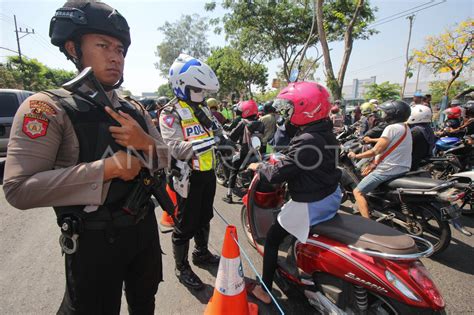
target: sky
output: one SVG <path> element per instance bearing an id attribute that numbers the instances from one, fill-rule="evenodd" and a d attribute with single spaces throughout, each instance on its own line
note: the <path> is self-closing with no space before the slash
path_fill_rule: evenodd
<path id="1" fill-rule="evenodd" d="M 369 2 L 377 8 L 376 17 L 380 22 L 373 27 L 380 32 L 367 40 L 355 41 L 345 80 L 345 85 L 350 85 L 354 79 L 363 79 L 375 76 L 377 84 L 386 81 L 402 83 L 403 78 L 406 46 L 408 35 L 409 21 L 404 17 L 383 23 L 382 19 L 430 2 L 433 6 L 416 13 L 412 33 L 411 48 L 422 48 L 427 36 L 440 34 L 447 28 L 474 15 L 474 1 L 470 0 L 404 0 L 373 0 Z M 204 7 L 206 0 L 173 1 L 169 0 L 109 0 L 105 2 L 118 10 L 127 20 L 131 28 L 132 43 L 126 56 L 124 88 L 131 90 L 134 95 L 140 96 L 142 92 L 155 92 L 160 84 L 166 83 L 167 79 L 162 77 L 154 65 L 159 59 L 155 54 L 156 46 L 165 38 L 158 29 L 165 21 L 174 22 L 184 14 L 197 14 L 211 18 L 222 16 L 225 12 L 218 6 L 214 12 L 205 12 Z M 41 0 L 30 1 L 20 0 L 10 1 L 0 0 L 0 62 L 4 62 L 7 56 L 15 54 L 5 49 L 17 50 L 13 15 L 16 15 L 18 25 L 22 30 L 34 28 L 35 34 L 28 35 L 20 40 L 22 54 L 30 58 L 35 58 L 52 68 L 75 70 L 73 64 L 49 42 L 49 22 L 56 9 L 62 6 L 65 1 Z M 338 71 L 343 52 L 343 43 L 330 43 L 334 70 Z M 208 37 L 211 47 L 226 46 L 224 35 L 217 35 L 209 30 Z M 281 64 L 280 60 L 273 60 L 267 63 L 269 70 L 269 84 Z M 422 68 L 420 72 L 420 82 L 433 79 L 428 69 Z M 324 85 L 325 77 L 322 64 L 316 72 L 316 76 Z M 310 56 L 316 56 L 316 49 L 312 48 L 309 52 Z M 415 80 L 415 76 L 409 82 Z"/>

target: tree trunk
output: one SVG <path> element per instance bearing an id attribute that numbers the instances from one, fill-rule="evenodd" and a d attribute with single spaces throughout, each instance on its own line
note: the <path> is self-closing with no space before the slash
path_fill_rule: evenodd
<path id="1" fill-rule="evenodd" d="M 334 99 L 338 99 L 342 96 L 340 94 L 341 89 L 338 85 L 338 82 L 335 77 L 332 64 L 330 53 L 326 36 L 323 23 L 323 0 L 315 0 L 316 16 L 316 20 L 319 38 L 323 52 L 327 81 L 328 88 L 331 90 Z"/>
<path id="2" fill-rule="evenodd" d="M 345 44 L 344 53 L 340 69 L 339 70 L 337 80 L 334 74 L 326 35 L 323 24 L 323 0 L 316 0 L 316 21 L 318 30 L 319 40 L 321 44 L 323 52 L 328 87 L 331 91 L 334 99 L 342 99 L 342 88 L 344 83 L 345 75 L 348 65 L 353 46 L 353 32 L 354 26 L 360 14 L 361 9 L 364 5 L 364 0 L 359 0 L 351 20 L 346 29 L 344 37 Z"/>
<path id="3" fill-rule="evenodd" d="M 462 70 L 462 68 L 457 72 L 455 74 L 448 83 L 448 84 L 445 90 L 444 95 L 447 96 L 449 95 L 449 91 L 451 87 L 454 82 L 459 76 Z"/>
<path id="4" fill-rule="evenodd" d="M 364 4 L 364 0 L 359 0 L 358 2 L 352 18 L 346 29 L 344 37 L 345 45 L 344 53 L 340 69 L 338 74 L 338 78 L 339 94 L 341 94 L 345 76 L 353 46 L 353 32 L 354 26 L 359 16 L 361 10 Z"/>

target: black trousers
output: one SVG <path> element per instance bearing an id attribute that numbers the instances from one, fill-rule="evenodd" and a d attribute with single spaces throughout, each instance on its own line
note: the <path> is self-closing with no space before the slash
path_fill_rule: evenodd
<path id="1" fill-rule="evenodd" d="M 130 314 L 154 314 L 155 304 L 155 295 L 158 289 L 158 285 L 162 280 L 162 258 L 156 219 L 154 212 L 150 211 L 140 222 L 132 226 L 110 230 L 84 230 L 79 237 L 79 246 L 76 253 L 69 255 L 65 255 L 66 277 L 66 291 L 61 305 L 58 314 L 120 314 L 120 309 L 123 284 L 125 284 L 125 292 Z"/>
<path id="2" fill-rule="evenodd" d="M 262 280 L 270 291 L 272 288 L 274 275 L 277 267 L 278 251 L 280 245 L 289 233 L 281 226 L 276 219 L 275 222 L 270 228 L 267 234 L 264 247 L 263 270 Z"/>
<path id="3" fill-rule="evenodd" d="M 245 155 L 247 154 L 240 154 L 238 159 L 237 159 L 232 162 L 232 167 L 230 171 L 228 186 L 231 189 L 235 187 L 237 176 L 240 168 L 245 161 L 246 157 L 247 159 L 249 158 Z"/>
<path id="4" fill-rule="evenodd" d="M 201 172 L 197 171 L 193 171 L 190 177 L 190 187 L 187 198 L 182 198 L 177 193 L 178 209 L 177 218 L 172 237 L 173 244 L 178 246 L 186 244 L 191 238 L 200 233 L 202 229 L 208 229 L 209 223 L 213 216 L 213 203 L 216 190 L 216 180 L 214 170 Z"/>

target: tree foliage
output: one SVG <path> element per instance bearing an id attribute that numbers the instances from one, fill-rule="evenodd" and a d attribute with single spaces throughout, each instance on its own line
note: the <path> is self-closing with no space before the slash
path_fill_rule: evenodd
<path id="1" fill-rule="evenodd" d="M 305 0 L 280 0 L 266 1 L 262 0 L 244 1 L 222 0 L 221 6 L 228 11 L 221 20 L 228 40 L 230 40 L 233 46 L 243 51 L 246 57 L 249 51 L 266 62 L 276 57 L 282 61 L 282 75 L 288 81 L 292 70 L 298 68 L 300 61 L 304 61 L 307 48 L 316 47 L 318 36 L 313 17 L 313 1 Z M 324 8 L 324 21 L 329 40 L 341 40 L 344 36 L 345 27 L 350 19 L 354 5 L 354 1 L 348 0 L 328 0 Z M 367 23 L 373 20 L 373 13 L 369 6 L 364 6 L 360 14 L 360 18 L 353 31 L 354 38 L 367 38 L 374 32 L 367 27 Z M 206 10 L 214 10 L 217 3 L 213 1 L 205 5 Z M 210 22 L 214 25 L 218 25 L 219 20 L 215 19 Z M 223 28 L 216 27 L 218 32 Z"/>
<path id="2" fill-rule="evenodd" d="M 268 75 L 266 65 L 251 63 L 245 60 L 239 50 L 229 47 L 224 47 L 213 50 L 210 57 L 207 59 L 207 63 L 214 71 L 219 79 L 220 87 L 219 95 L 226 96 L 232 93 L 240 93 L 245 92 L 248 96 L 252 97 L 252 86 L 265 87 Z"/>
<path id="3" fill-rule="evenodd" d="M 206 18 L 201 18 L 197 13 L 192 15 L 182 15 L 180 19 L 173 23 L 167 22 L 162 26 L 157 29 L 163 33 L 165 38 L 157 47 L 155 54 L 159 58 L 159 62 L 154 65 L 158 68 L 163 76 L 167 77 L 170 66 L 180 53 L 185 53 L 199 59 L 204 60 L 208 57 L 210 50 L 206 34 L 209 28 Z"/>
<path id="4" fill-rule="evenodd" d="M 263 93 L 259 93 L 255 95 L 255 100 L 260 103 L 272 100 L 274 100 L 279 93 L 281 91 L 278 89 L 274 90 L 271 90 Z"/>
<path id="5" fill-rule="evenodd" d="M 158 87 L 157 94 L 160 96 L 165 96 L 171 98 L 175 97 L 174 96 L 173 92 L 169 83 L 164 83 L 166 84 L 163 84 Z"/>
<path id="6" fill-rule="evenodd" d="M 63 84 L 76 76 L 75 72 L 59 69 L 50 68 L 35 59 L 22 58 L 23 62 L 21 64 L 18 56 L 10 56 L 5 64 L 0 64 L 0 86 L 7 88 L 14 88 L 35 91 L 57 88 Z"/>
<path id="7" fill-rule="evenodd" d="M 460 23 L 455 27 L 451 29 L 447 29 L 446 32 L 437 36 L 431 36 L 427 38 L 423 49 L 414 51 L 414 55 L 417 62 L 429 66 L 435 74 L 442 73 L 450 73 L 451 77 L 443 94 L 448 95 L 451 87 L 454 82 L 460 75 L 466 66 L 470 64 L 473 58 L 474 36 L 474 19 L 471 18 Z"/>
<path id="8" fill-rule="evenodd" d="M 223 0 L 221 6 L 228 11 L 221 20 L 226 34 L 226 39 L 230 41 L 234 47 L 243 52 L 244 56 L 252 55 L 254 59 L 260 59 L 264 61 L 268 61 L 276 57 L 282 60 L 284 77 L 288 80 L 291 71 L 296 65 L 303 52 L 303 45 L 307 40 L 312 24 L 312 13 L 309 1 L 241 1 Z M 309 45 L 315 45 L 318 39 L 314 33 L 309 41 Z M 206 9 L 212 9 L 216 6 L 215 2 L 206 5 Z M 214 24 L 219 21 L 215 20 Z"/>
<path id="9" fill-rule="evenodd" d="M 393 84 L 387 81 L 380 84 L 376 84 L 376 83 L 366 86 L 367 90 L 364 95 L 365 99 L 376 99 L 380 102 L 384 102 L 389 100 L 398 99 L 400 95 L 400 91 L 401 87 L 399 83 L 393 83 Z"/>
<path id="10" fill-rule="evenodd" d="M 439 81 L 433 81 L 429 83 L 429 90 L 432 96 L 432 103 L 435 104 L 440 103 L 444 95 L 449 82 L 448 80 L 441 80 Z M 463 91 L 469 88 L 469 85 L 464 81 L 454 81 L 450 87 L 448 95 L 449 99 L 453 99 L 457 95 Z"/>

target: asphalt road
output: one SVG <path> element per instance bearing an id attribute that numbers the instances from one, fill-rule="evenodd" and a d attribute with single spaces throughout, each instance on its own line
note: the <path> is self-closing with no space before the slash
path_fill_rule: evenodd
<path id="1" fill-rule="evenodd" d="M 64 266 L 58 243 L 59 230 L 56 225 L 54 213 L 51 208 L 41 208 L 24 211 L 13 209 L 6 201 L 2 192 L 0 194 L 0 314 L 52 314 L 56 312 L 64 293 Z M 454 230 L 452 244 L 438 259 L 423 259 L 446 301 L 448 314 L 474 314 L 473 284 L 474 280 L 474 237 L 468 238 Z M 170 234 L 160 234 L 164 253 L 164 282 L 160 285 L 156 300 L 156 314 L 202 314 L 212 293 L 217 269 L 207 270 L 194 267 L 196 272 L 206 284 L 205 289 L 197 293 L 188 290 L 178 282 L 174 275 L 174 265 L 171 248 Z M 240 223 L 240 212 L 241 204 L 228 205 L 220 200 L 226 191 L 219 185 L 214 205 L 229 223 L 237 226 L 241 245 L 259 271 L 263 260 L 246 241 Z M 303 298 L 294 298 L 290 300 L 279 291 L 275 290 L 279 302 L 287 314 L 306 314 L 314 312 Z M 211 224 L 210 249 L 216 253 L 220 253 L 226 225 L 216 214 Z M 259 304 L 260 314 L 278 314 L 276 306 L 266 306 Z M 255 275 L 242 254 L 245 277 L 254 279 Z M 464 224 L 474 231 L 474 217 L 463 217 Z M 125 297 L 123 300 L 122 313 L 127 315 Z M 161 217 L 161 210 L 156 209 L 157 217 Z"/>

